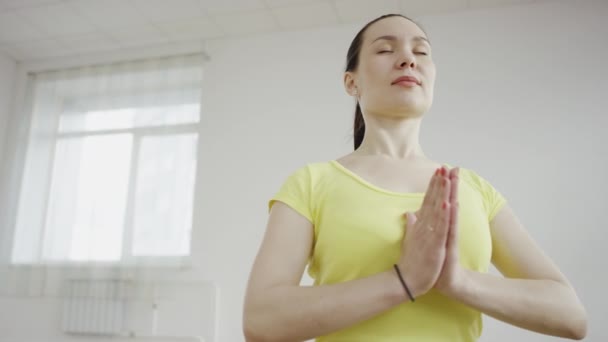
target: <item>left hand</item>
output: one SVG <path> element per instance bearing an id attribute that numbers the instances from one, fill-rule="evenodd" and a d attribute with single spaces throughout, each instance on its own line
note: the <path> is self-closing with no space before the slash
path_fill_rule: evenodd
<path id="1" fill-rule="evenodd" d="M 446 241 L 446 257 L 439 277 L 435 285 L 436 289 L 443 294 L 449 296 L 457 292 L 464 282 L 465 270 L 459 263 L 458 240 L 458 215 L 459 209 L 458 196 L 459 168 L 454 168 L 449 171 L 447 177 L 450 181 L 450 194 L 449 198 L 450 208 L 450 216 L 447 240 Z"/>

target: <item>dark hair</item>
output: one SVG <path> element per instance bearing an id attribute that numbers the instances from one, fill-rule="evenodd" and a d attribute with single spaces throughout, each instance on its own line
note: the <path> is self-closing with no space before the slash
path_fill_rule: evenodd
<path id="1" fill-rule="evenodd" d="M 398 14 L 385 14 L 367 23 L 357 34 L 351 43 L 347 53 L 346 66 L 345 72 L 354 71 L 357 69 L 359 61 L 359 56 L 365 31 L 373 24 L 383 19 L 391 17 L 401 17 L 411 21 L 420 27 L 420 25 L 404 15 Z M 354 140 L 354 149 L 356 150 L 361 144 L 363 140 L 365 132 L 365 124 L 359 103 L 357 101 L 355 113 L 353 132 Z"/>

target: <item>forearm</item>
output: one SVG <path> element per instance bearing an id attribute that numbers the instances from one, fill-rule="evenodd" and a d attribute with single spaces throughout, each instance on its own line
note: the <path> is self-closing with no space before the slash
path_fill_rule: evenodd
<path id="1" fill-rule="evenodd" d="M 552 280 L 512 279 L 466 270 L 462 287 L 447 295 L 494 318 L 525 329 L 545 334 L 575 339 L 582 339 L 586 332 L 586 314 L 576 295 L 569 286 Z"/>
<path id="2" fill-rule="evenodd" d="M 279 286 L 267 289 L 264 293 L 259 293 L 246 308 L 244 324 L 247 341 L 255 342 L 260 341 L 301 341 L 334 332 L 370 318 L 407 300 L 405 293 L 395 273 L 390 271 L 386 271 L 372 276 L 338 284 L 315 286 Z"/>

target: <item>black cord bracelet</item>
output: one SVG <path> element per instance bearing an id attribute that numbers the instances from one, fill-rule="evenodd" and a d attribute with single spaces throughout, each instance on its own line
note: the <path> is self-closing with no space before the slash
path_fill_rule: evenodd
<path id="1" fill-rule="evenodd" d="M 399 278 L 399 279 L 403 286 L 408 296 L 413 303 L 415 300 L 411 292 L 407 286 L 402 276 L 399 268 L 396 263 L 395 265 L 394 263 L 394 268 Z"/>

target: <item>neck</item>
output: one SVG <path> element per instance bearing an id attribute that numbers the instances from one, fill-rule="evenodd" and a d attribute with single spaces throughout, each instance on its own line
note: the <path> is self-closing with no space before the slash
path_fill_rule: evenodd
<path id="1" fill-rule="evenodd" d="M 354 154 L 362 156 L 367 155 L 381 156 L 396 159 L 405 159 L 409 160 L 413 159 L 426 158 L 419 142 L 419 134 L 421 121 L 421 117 L 413 118 L 399 118 L 387 117 L 369 116 L 366 121 L 366 129 L 363 141 Z"/>

